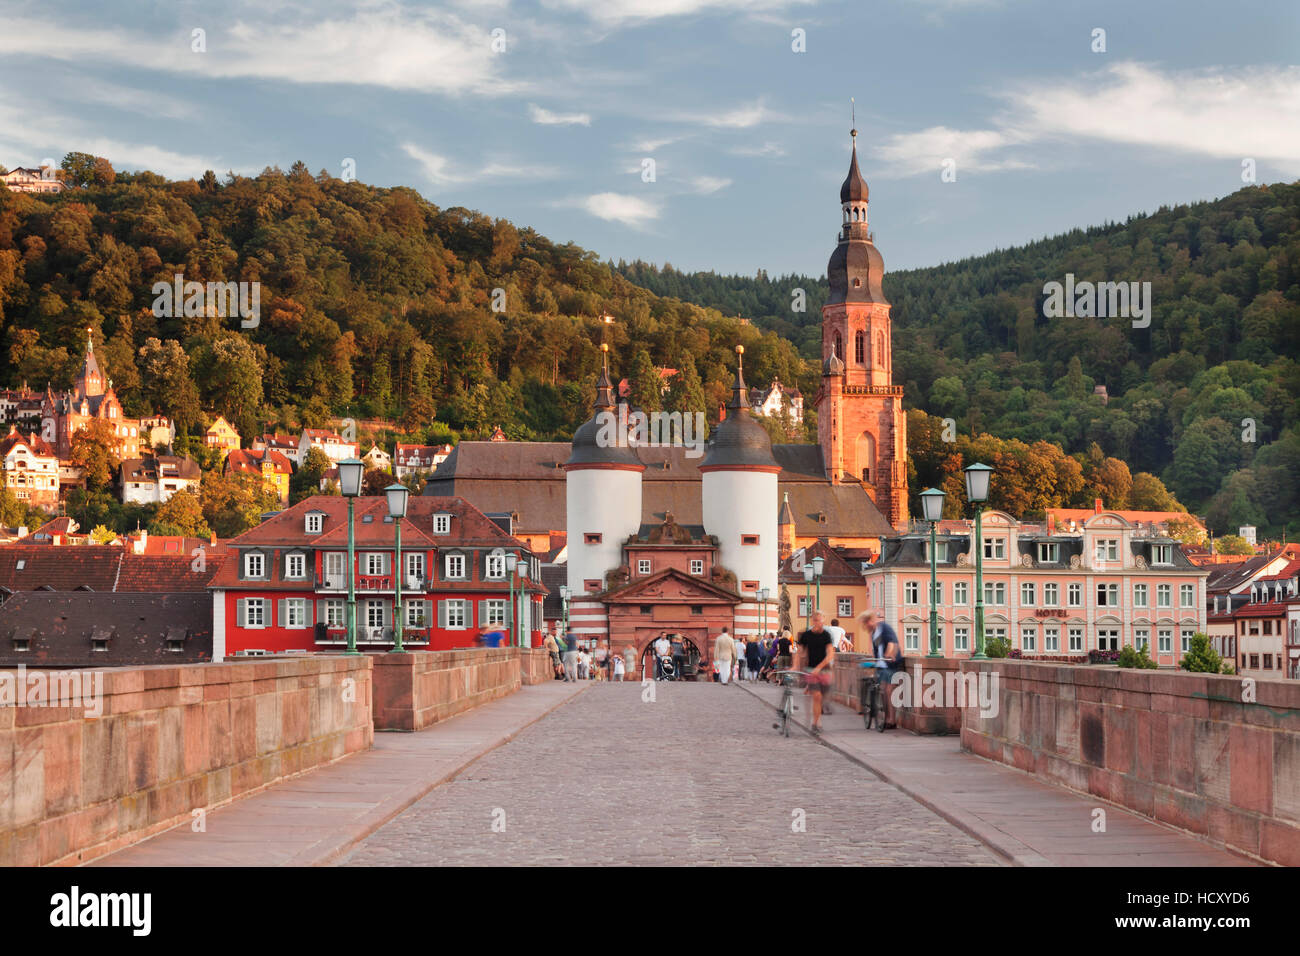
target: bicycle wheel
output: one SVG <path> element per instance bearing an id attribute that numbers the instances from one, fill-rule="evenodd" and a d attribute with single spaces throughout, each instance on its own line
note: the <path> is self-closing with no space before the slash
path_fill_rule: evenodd
<path id="1" fill-rule="evenodd" d="M 789 728 L 793 697 L 792 693 L 787 689 L 782 701 L 781 714 L 781 729 L 784 736 L 788 738 L 790 735 L 790 728 Z"/>
<path id="2" fill-rule="evenodd" d="M 872 684 L 868 679 L 863 679 L 860 688 L 860 711 L 865 725 L 865 729 L 870 730 L 872 725 L 872 720 L 874 716 L 874 703 L 872 691 Z"/>
<path id="3" fill-rule="evenodd" d="M 883 733 L 886 728 L 886 720 L 885 699 L 883 695 L 883 690 L 878 682 L 875 692 L 875 703 L 873 708 L 876 712 L 877 718 L 877 731 Z"/>

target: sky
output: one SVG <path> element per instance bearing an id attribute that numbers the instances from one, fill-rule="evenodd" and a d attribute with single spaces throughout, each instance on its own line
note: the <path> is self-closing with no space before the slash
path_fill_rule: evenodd
<path id="1" fill-rule="evenodd" d="M 848 167 L 853 108 L 861 167 L 870 187 L 869 220 L 888 270 L 934 265 L 1175 204 L 1222 197 L 1246 185 L 1300 179 L 1300 4 L 1287 0 L 1229 4 L 1155 0 L 1083 3 L 998 0 L 455 0 L 450 3 L 225 1 L 217 2 L 0 2 L 0 163 L 9 168 L 78 150 L 108 157 L 119 170 L 151 169 L 176 180 L 230 170 L 246 175 L 295 162 L 380 186 L 409 185 L 441 207 L 463 206 L 593 250 L 603 259 L 635 259 L 718 273 L 824 274 L 841 220 L 837 193 Z"/>

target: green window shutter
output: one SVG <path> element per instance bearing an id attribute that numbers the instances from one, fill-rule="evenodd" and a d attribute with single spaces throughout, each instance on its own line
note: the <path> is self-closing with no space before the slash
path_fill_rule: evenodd
<path id="1" fill-rule="evenodd" d="M 437 602 L 438 606 L 438 612 L 437 627 L 444 629 L 447 627 L 447 600 L 441 600 Z"/>
<path id="2" fill-rule="evenodd" d="M 481 628 L 489 626 L 489 603 L 487 599 L 483 599 L 478 602 L 478 626 Z"/>
<path id="3" fill-rule="evenodd" d="M 308 628 L 313 627 L 315 623 L 314 609 L 314 602 L 309 599 L 305 601 L 305 623 Z"/>
<path id="4" fill-rule="evenodd" d="M 237 599 L 236 604 L 236 622 L 238 627 L 245 627 L 247 623 L 247 599 Z"/>
<path id="5" fill-rule="evenodd" d="M 280 599 L 277 601 L 276 618 L 273 622 L 267 622 L 283 628 L 287 622 L 287 616 L 286 612 L 287 606 L 287 599 Z"/>

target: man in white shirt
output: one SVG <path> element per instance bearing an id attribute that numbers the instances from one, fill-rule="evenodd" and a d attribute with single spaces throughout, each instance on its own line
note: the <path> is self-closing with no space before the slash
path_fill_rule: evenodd
<path id="1" fill-rule="evenodd" d="M 655 670 L 656 680 L 663 680 L 662 665 L 662 659 L 671 653 L 671 645 L 666 636 L 662 633 L 654 643 L 655 663 Z"/>
<path id="2" fill-rule="evenodd" d="M 846 647 L 846 630 L 840 625 L 837 617 L 830 622 L 832 623 L 824 628 L 830 633 L 836 652 L 841 653 L 852 649 L 851 646 Z"/>

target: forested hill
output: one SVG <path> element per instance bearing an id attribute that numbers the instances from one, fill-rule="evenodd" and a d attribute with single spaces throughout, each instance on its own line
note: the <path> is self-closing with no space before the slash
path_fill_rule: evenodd
<path id="1" fill-rule="evenodd" d="M 729 396 L 737 343 L 744 343 L 747 371 L 754 382 L 798 380 L 805 365 L 789 342 L 710 309 L 661 298 L 618 275 L 592 253 L 462 208 L 438 208 L 408 188 L 384 189 L 310 173 L 300 162 L 287 172 L 272 167 L 261 174 L 171 182 L 151 173 L 123 174 L 85 154 L 69 154 L 63 168 L 74 186 L 56 197 L 0 192 L 0 387 L 68 387 L 84 355 L 88 326 L 128 415 L 168 413 L 192 436 L 220 412 L 249 439 L 269 427 L 322 426 L 331 415 L 400 421 L 409 441 L 486 436 L 498 425 L 513 439 L 565 439 L 589 413 L 602 336 L 610 343 L 613 372 L 630 378 L 639 405 L 716 410 Z M 239 317 L 156 317 L 154 283 L 172 283 L 178 273 L 188 282 L 260 282 L 260 319 L 256 327 L 242 328 Z M 680 369 L 672 391 L 661 400 L 656 365 Z"/>
<path id="2" fill-rule="evenodd" d="M 1300 183 L 1246 188 L 1219 200 L 1175 207 L 933 268 L 885 273 L 884 290 L 893 307 L 895 379 L 904 386 L 907 407 L 955 419 L 964 434 L 986 432 L 1004 439 L 1057 441 L 1070 453 L 1102 452 L 1162 477 L 1181 501 L 1221 530 L 1252 523 L 1294 540 L 1300 526 L 1295 487 L 1300 465 L 1297 413 L 1300 408 Z M 638 262 L 618 264 L 619 272 L 649 289 L 729 313 L 740 313 L 796 342 L 806 357 L 820 354 L 819 310 L 826 297 L 825 278 L 687 274 Z M 1134 329 L 1130 319 L 1044 318 L 1044 283 L 1064 281 L 1068 272 L 1081 281 L 1151 282 L 1153 305 L 1149 329 Z M 792 312 L 794 288 L 807 290 L 807 311 Z M 1094 395 L 1095 386 L 1105 386 L 1110 401 Z M 923 480 L 929 463 L 917 460 Z"/>

